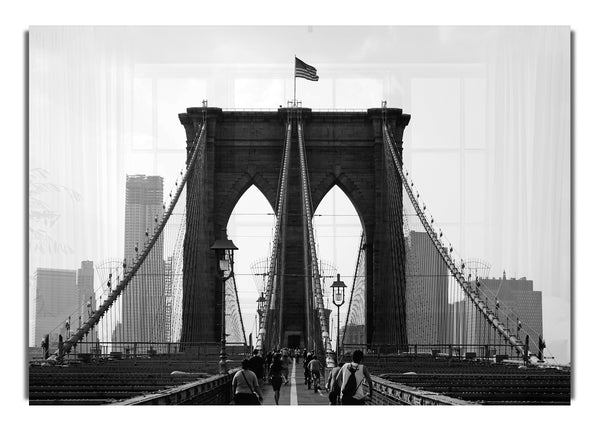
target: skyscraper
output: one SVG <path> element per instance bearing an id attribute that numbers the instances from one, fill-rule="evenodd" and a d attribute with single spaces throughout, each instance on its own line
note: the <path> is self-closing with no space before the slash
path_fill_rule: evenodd
<path id="1" fill-rule="evenodd" d="M 65 323 L 71 316 L 71 325 L 76 325 L 79 314 L 79 308 L 76 278 L 76 270 L 70 270 L 38 268 L 35 275 L 35 306 L 34 339 L 35 345 L 39 346 L 41 340 L 46 334 L 50 334 L 50 343 L 56 343 L 60 334 L 66 336 Z"/>
<path id="2" fill-rule="evenodd" d="M 77 271 L 77 285 L 78 297 L 79 313 L 77 317 L 78 320 L 80 315 L 83 323 L 88 318 L 90 312 L 96 309 L 96 299 L 94 291 L 94 265 L 92 261 L 82 261 L 81 266 Z M 93 328 L 87 336 L 91 336 L 90 340 L 97 340 L 98 328 Z"/>
<path id="3" fill-rule="evenodd" d="M 162 236 L 156 243 L 124 293 L 122 300 L 122 341 L 129 342 L 138 341 L 155 342 L 164 341 L 165 302 L 165 263 L 163 257 L 163 241 Z M 159 176 L 128 175 L 126 183 L 125 227 L 125 244 L 124 255 L 129 268 L 137 257 L 142 252 L 146 244 L 153 234 L 163 212 L 163 178 Z"/>
<path id="4" fill-rule="evenodd" d="M 492 278 L 480 279 L 482 292 L 490 299 L 494 301 L 497 297 L 501 304 L 500 315 L 502 316 L 501 321 L 506 324 L 506 315 L 509 319 L 508 326 L 512 334 L 516 334 L 516 324 L 517 320 L 522 321 L 522 326 L 519 332 L 519 337 L 524 343 L 527 334 L 530 338 L 530 350 L 537 354 L 538 342 L 539 337 L 543 335 L 542 312 L 542 291 L 533 291 L 533 280 L 528 280 L 524 277 L 518 279 L 514 278 L 507 279 L 505 272 L 502 278 Z"/>
<path id="5" fill-rule="evenodd" d="M 446 265 L 426 232 L 410 231 L 407 241 L 406 286 L 406 315 L 407 335 L 409 343 L 430 344 L 438 344 L 448 339 L 447 334 L 451 329 L 446 324 L 448 317 L 448 271 Z"/>

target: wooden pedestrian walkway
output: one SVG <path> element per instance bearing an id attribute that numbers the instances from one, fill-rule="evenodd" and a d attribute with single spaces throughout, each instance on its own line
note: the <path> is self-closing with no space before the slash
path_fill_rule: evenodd
<path id="1" fill-rule="evenodd" d="M 321 376 L 321 388 L 316 394 L 312 388 L 309 390 L 306 384 L 304 384 L 304 370 L 301 361 L 297 362 L 295 358 L 289 373 L 289 384 L 281 386 L 279 405 L 285 406 L 294 405 L 329 405 L 328 392 L 325 389 L 325 377 Z M 263 394 L 263 405 L 275 405 L 273 390 L 270 384 L 263 382 L 261 389 Z"/>

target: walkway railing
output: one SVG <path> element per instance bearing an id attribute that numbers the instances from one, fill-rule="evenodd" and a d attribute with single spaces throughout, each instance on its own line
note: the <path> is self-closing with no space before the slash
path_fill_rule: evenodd
<path id="1" fill-rule="evenodd" d="M 222 374 L 172 388 L 166 389 L 150 394 L 144 395 L 120 402 L 112 403 L 115 405 L 217 405 L 226 405 L 231 403 L 232 399 L 232 378 L 239 368 L 228 371 L 226 375 Z"/>
<path id="2" fill-rule="evenodd" d="M 373 395 L 371 399 L 366 403 L 370 405 L 472 405 L 477 405 L 477 403 L 469 402 L 450 397 L 433 392 L 421 390 L 386 380 L 376 376 L 372 376 L 373 386 Z M 364 384 L 363 390 L 368 390 L 368 386 Z"/>

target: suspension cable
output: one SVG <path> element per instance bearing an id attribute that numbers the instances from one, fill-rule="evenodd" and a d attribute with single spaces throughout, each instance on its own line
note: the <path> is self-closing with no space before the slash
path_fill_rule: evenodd
<path id="1" fill-rule="evenodd" d="M 287 195 L 287 189 L 289 170 L 289 162 L 291 142 L 292 125 L 291 118 L 288 118 L 286 129 L 285 147 L 282 162 L 281 176 L 277 201 L 277 214 L 273 237 L 272 249 L 271 253 L 266 291 L 266 307 L 263 313 L 259 317 L 259 338 L 257 341 L 257 349 L 271 348 L 265 344 L 271 337 L 266 337 L 267 324 L 273 317 L 271 310 L 272 305 L 275 300 L 276 290 L 276 285 L 275 280 L 277 264 L 277 257 L 280 251 L 280 237 Z"/>
<path id="2" fill-rule="evenodd" d="M 204 122 L 196 135 L 194 150 L 184 176 L 171 202 L 158 227 L 135 262 L 131 270 L 125 273 L 124 277 L 115 289 L 111 291 L 108 297 L 78 330 L 64 343 L 63 348 L 56 351 L 53 355 L 55 359 L 59 359 L 69 352 L 71 348 L 84 338 L 92 328 L 94 328 L 100 320 L 107 312 L 121 294 L 126 288 L 141 266 L 159 238 L 172 212 L 186 183 L 189 173 L 191 172 L 200 149 L 204 147 L 204 143 L 206 135 L 206 122 Z"/>
<path id="3" fill-rule="evenodd" d="M 383 134 L 386 145 L 390 148 L 395 166 L 410 200 L 413 205 L 420 220 L 428 235 L 439 253 L 446 263 L 446 265 L 462 290 L 464 295 L 478 308 L 479 308 L 488 320 L 488 324 L 492 327 L 517 350 L 520 354 L 524 356 L 524 349 L 522 344 L 518 338 L 507 331 L 504 325 L 494 313 L 490 311 L 479 297 L 477 293 L 472 290 L 465 279 L 464 275 L 456 266 L 440 242 L 420 207 L 402 171 L 401 166 L 396 150 L 389 133 L 387 124 L 383 123 Z"/>
<path id="4" fill-rule="evenodd" d="M 310 250 L 310 256 L 311 260 L 313 295 L 316 301 L 317 309 L 318 310 L 323 347 L 327 353 L 332 352 L 330 337 L 328 330 L 328 323 L 324 307 L 322 287 L 321 287 L 317 256 L 316 251 L 313 226 L 312 221 L 312 209 L 308 179 L 302 122 L 299 117 L 297 126 L 298 128 L 298 138 L 300 158 L 300 167 L 302 190 L 303 204 L 306 217 L 304 222 L 306 225 Z"/>

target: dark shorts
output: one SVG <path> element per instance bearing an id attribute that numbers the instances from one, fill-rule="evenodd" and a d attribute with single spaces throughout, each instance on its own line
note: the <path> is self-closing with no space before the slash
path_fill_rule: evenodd
<path id="1" fill-rule="evenodd" d="M 318 370 L 316 370 L 311 372 L 311 376 L 317 379 L 321 378 L 320 377 L 320 371 Z"/>
<path id="2" fill-rule="evenodd" d="M 271 379 L 271 384 L 273 388 L 274 391 L 279 391 L 281 387 L 282 383 L 283 380 L 281 376 L 272 376 Z"/>

